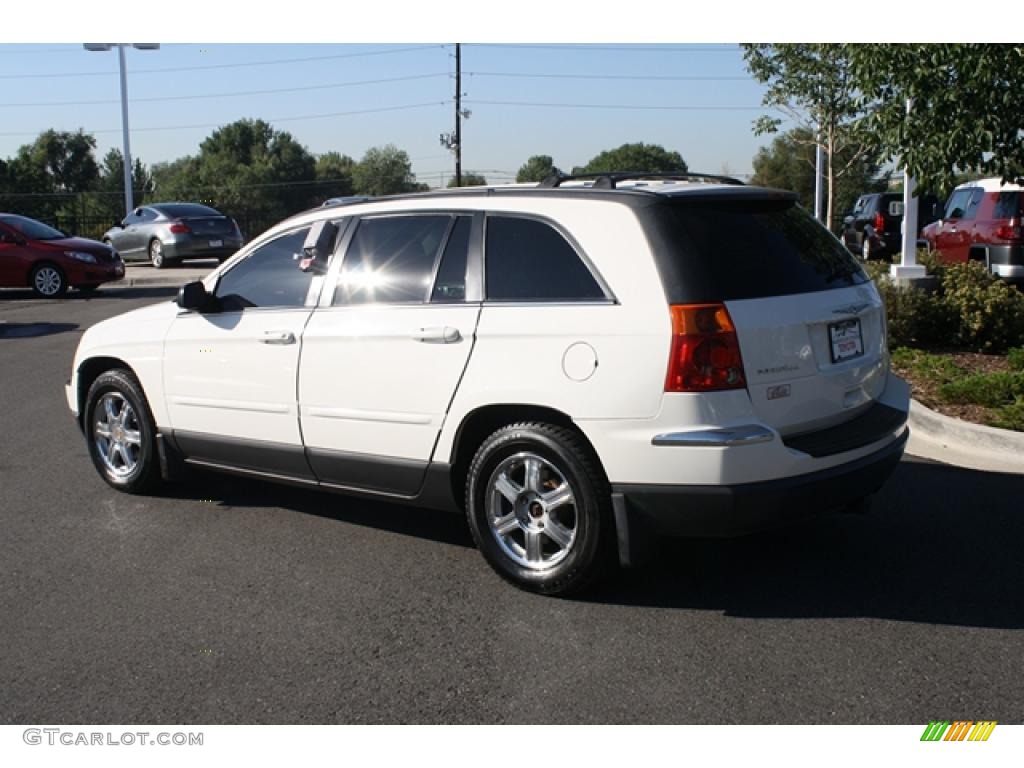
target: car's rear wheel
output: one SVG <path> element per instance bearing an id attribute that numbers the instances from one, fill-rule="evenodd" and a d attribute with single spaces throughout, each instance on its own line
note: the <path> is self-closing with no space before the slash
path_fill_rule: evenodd
<path id="1" fill-rule="evenodd" d="M 871 241 L 865 237 L 862 243 L 861 249 L 861 253 L 862 259 L 866 262 L 871 260 L 872 256 L 872 250 Z"/>
<path id="2" fill-rule="evenodd" d="M 63 295 L 68 288 L 65 276 L 60 268 L 51 264 L 40 264 L 33 269 L 30 277 L 32 289 L 37 296 L 45 298 L 53 298 Z"/>
<path id="3" fill-rule="evenodd" d="M 159 239 L 153 239 L 149 246 L 149 255 L 152 266 L 156 269 L 161 269 L 170 265 L 164 254 L 162 243 Z"/>
<path id="4" fill-rule="evenodd" d="M 90 457 L 102 478 L 115 489 L 130 493 L 143 493 L 155 487 L 159 481 L 159 464 L 155 441 L 155 426 L 141 386 L 128 370 L 114 369 L 101 374 L 93 383 L 86 398 L 84 423 Z"/>
<path id="5" fill-rule="evenodd" d="M 489 436 L 479 448 L 469 468 L 466 485 L 468 522 L 474 539 L 486 560 L 501 576 L 523 589 L 552 595 L 575 593 L 591 585 L 610 564 L 610 546 L 614 535 L 608 482 L 594 454 L 576 431 L 544 423 L 520 423 L 501 428 Z"/>

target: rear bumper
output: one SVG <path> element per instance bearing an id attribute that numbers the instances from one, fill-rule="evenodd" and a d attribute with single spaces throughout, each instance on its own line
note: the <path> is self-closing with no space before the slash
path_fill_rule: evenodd
<path id="1" fill-rule="evenodd" d="M 992 273 L 1006 280 L 1016 282 L 1024 282 L 1024 246 L 1016 245 L 988 245 L 987 250 L 987 258 L 989 267 Z"/>
<path id="2" fill-rule="evenodd" d="M 208 259 L 217 258 L 222 260 L 231 256 L 242 247 L 242 241 L 236 238 L 218 237 L 204 238 L 189 237 L 181 240 L 164 242 L 163 249 L 165 258 L 174 259 L 190 258 L 195 259 Z M 222 240 L 223 246 L 212 247 L 208 244 L 212 241 Z"/>
<path id="3" fill-rule="evenodd" d="M 620 540 L 620 555 L 626 564 L 635 559 L 629 552 L 648 535 L 721 537 L 741 535 L 793 522 L 827 510 L 840 508 L 879 490 L 899 462 L 910 432 L 905 428 L 898 436 L 882 448 L 853 461 L 806 474 L 767 481 L 732 485 L 686 485 L 612 484 L 613 499 Z"/>

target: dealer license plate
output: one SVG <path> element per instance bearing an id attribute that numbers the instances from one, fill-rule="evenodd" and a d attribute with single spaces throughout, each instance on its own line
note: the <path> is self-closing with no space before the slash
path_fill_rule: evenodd
<path id="1" fill-rule="evenodd" d="M 855 318 L 828 325 L 831 344 L 832 363 L 836 363 L 863 355 L 863 345 L 860 320 Z"/>

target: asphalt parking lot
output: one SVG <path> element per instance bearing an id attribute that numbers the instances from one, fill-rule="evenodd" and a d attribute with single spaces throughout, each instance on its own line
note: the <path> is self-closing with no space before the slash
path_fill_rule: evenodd
<path id="1" fill-rule="evenodd" d="M 505 723 L 925 723 L 938 718 L 1024 722 L 1024 503 L 1024 476 L 984 473 L 906 458 L 866 516 L 829 516 L 795 528 L 735 540 L 666 542 L 654 565 L 618 576 L 586 599 L 560 600 L 527 595 L 501 582 L 476 553 L 462 520 L 449 515 L 205 474 L 158 497 L 127 497 L 108 488 L 95 473 L 62 395 L 75 347 L 83 330 L 103 318 L 174 295 L 174 288 L 103 289 L 94 297 L 38 302 L 24 292 L 0 292 L 0 526 L 0 723 L 292 723 L 436 722 Z"/>

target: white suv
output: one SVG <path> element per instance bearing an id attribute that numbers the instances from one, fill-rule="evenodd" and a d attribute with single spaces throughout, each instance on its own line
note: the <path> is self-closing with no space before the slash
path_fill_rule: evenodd
<path id="1" fill-rule="evenodd" d="M 308 211 L 275 226 L 202 281 L 184 286 L 175 302 L 164 302 L 102 322 L 83 334 L 66 392 L 100 475 L 113 487 L 131 493 L 148 491 L 188 465 L 434 508 L 464 510 L 476 544 L 497 572 L 519 586 L 554 595 L 579 590 L 615 563 L 635 564 L 651 534 L 720 535 L 741 533 L 857 502 L 878 489 L 899 461 L 907 436 L 908 387 L 890 372 L 883 305 L 873 285 L 841 243 L 796 205 L 793 194 L 707 177 L 638 180 L 628 174 L 606 174 L 595 180 L 407 195 Z"/>

